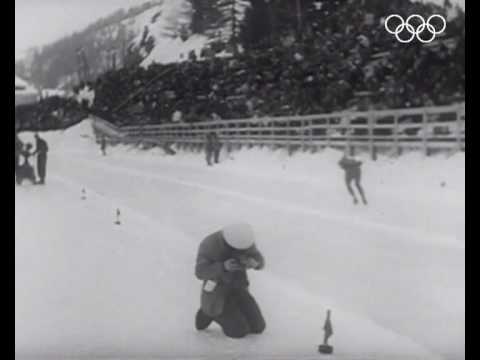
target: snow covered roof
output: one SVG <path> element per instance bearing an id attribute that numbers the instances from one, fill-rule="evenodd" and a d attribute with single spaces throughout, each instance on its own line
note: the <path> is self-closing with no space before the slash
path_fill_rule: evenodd
<path id="1" fill-rule="evenodd" d="M 15 106 L 25 105 L 34 103 L 38 101 L 39 95 L 38 91 L 34 87 L 24 80 L 19 77 L 15 75 Z"/>
<path id="2" fill-rule="evenodd" d="M 15 75 L 15 88 L 24 88 L 28 87 L 28 83 L 19 77 Z"/>

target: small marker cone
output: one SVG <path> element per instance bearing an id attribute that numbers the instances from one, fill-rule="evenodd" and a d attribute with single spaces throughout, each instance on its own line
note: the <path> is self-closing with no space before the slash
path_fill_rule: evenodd
<path id="1" fill-rule="evenodd" d="M 318 351 L 323 354 L 332 354 L 333 352 L 333 348 L 332 346 L 328 344 L 328 340 L 333 334 L 333 328 L 331 320 L 331 311 L 327 309 L 327 317 L 323 328 L 324 332 L 324 339 L 323 344 L 318 346 Z"/>
<path id="2" fill-rule="evenodd" d="M 121 218 L 121 213 L 119 209 L 117 209 L 116 214 L 116 219 L 115 224 L 117 225 L 121 225 L 120 216 Z"/>

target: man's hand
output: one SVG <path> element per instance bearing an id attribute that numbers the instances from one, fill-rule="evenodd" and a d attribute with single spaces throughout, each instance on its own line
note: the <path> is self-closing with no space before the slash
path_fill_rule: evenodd
<path id="1" fill-rule="evenodd" d="M 258 269 L 260 265 L 260 263 L 253 258 L 249 257 L 249 258 L 242 259 L 242 265 L 244 266 L 248 269 Z"/>
<path id="2" fill-rule="evenodd" d="M 240 271 L 244 270 L 244 267 L 240 265 L 238 261 L 235 259 L 229 259 L 224 262 L 224 267 L 226 271 L 231 272 Z"/>

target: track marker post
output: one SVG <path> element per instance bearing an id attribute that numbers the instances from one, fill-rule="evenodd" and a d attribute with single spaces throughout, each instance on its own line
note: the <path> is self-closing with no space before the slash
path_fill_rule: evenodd
<path id="1" fill-rule="evenodd" d="M 119 225 L 117 226 L 121 225 L 121 219 L 120 221 L 121 215 L 120 209 L 117 209 L 116 212 L 116 218 L 115 225 Z"/>
<path id="2" fill-rule="evenodd" d="M 324 331 L 324 337 L 323 344 L 319 345 L 318 350 L 321 354 L 333 354 L 333 346 L 332 346 L 328 344 L 328 340 L 333 334 L 333 327 L 331 321 L 331 310 L 327 310 L 327 315 L 323 329 Z"/>

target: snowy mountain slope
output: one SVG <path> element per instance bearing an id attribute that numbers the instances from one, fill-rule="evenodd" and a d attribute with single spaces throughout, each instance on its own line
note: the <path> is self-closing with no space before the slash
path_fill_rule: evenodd
<path id="1" fill-rule="evenodd" d="M 138 34 L 133 43 L 133 49 L 139 49 L 140 53 L 144 59 L 142 65 L 147 66 L 153 63 L 167 63 L 187 60 L 190 52 L 194 52 L 197 58 L 201 58 L 201 51 L 209 42 L 219 40 L 228 42 L 234 35 L 238 36 L 247 9 L 250 5 L 250 0 L 214 0 L 211 5 L 219 10 L 220 18 L 217 22 L 210 24 L 203 34 L 193 34 L 191 30 L 194 12 L 191 0 L 180 0 L 172 1 L 164 0 L 152 9 L 137 17 L 128 21 L 128 27 Z"/>
<path id="2" fill-rule="evenodd" d="M 207 43 L 216 40 L 228 40 L 232 34 L 233 24 L 231 16 L 232 7 L 228 5 L 230 0 L 216 0 L 208 6 L 214 9 L 218 6 L 220 19 L 208 26 L 208 30 L 192 33 L 194 10 L 191 0 L 156 0 L 126 11 L 120 9 L 107 18 L 99 20 L 84 30 L 60 40 L 35 52 L 35 55 L 16 63 L 16 68 L 21 69 L 24 74 L 33 74 L 33 80 L 44 87 L 53 88 L 60 84 L 65 85 L 79 80 L 77 76 L 79 60 L 77 50 L 82 49 L 89 68 L 92 77 L 118 67 L 141 64 L 147 66 L 153 63 L 168 63 L 186 60 L 192 50 L 198 57 Z M 235 5 L 235 20 L 239 25 L 243 20 L 249 0 L 236 0 Z"/>
<path id="3" fill-rule="evenodd" d="M 24 187 L 15 189 L 16 265 L 16 355 L 69 353 L 73 355 L 136 356 L 156 357 L 168 355 L 193 359 L 243 359 L 286 358 L 310 359 L 319 358 L 314 349 L 321 339 L 326 308 L 333 309 L 335 359 L 464 359 L 464 236 L 459 228 L 464 220 L 464 157 L 425 159 L 411 155 L 407 160 L 366 162 L 364 182 L 372 205 L 366 208 L 356 208 L 351 205 L 331 153 L 291 157 L 262 151 L 235 153 L 220 166 L 212 169 L 205 167 L 202 154 L 181 153 L 175 157 L 164 157 L 158 151 L 146 152 L 121 146 L 110 149 L 108 158 L 100 157 L 89 123 L 64 132 L 46 134 L 52 147 L 49 183 L 45 188 Z M 195 252 L 202 237 L 227 223 L 240 220 L 251 221 L 258 235 L 260 248 L 266 255 L 268 267 L 264 272 L 251 274 L 252 288 L 268 320 L 268 331 L 262 336 L 235 341 L 224 339 L 214 325 L 206 334 L 193 331 L 193 316 L 198 306 L 200 285 L 193 275 Z M 122 226 L 113 225 L 116 208 L 121 208 Z M 82 187 L 87 191 L 87 201 L 80 200 Z M 436 186 L 440 178 L 446 182 L 446 187 Z"/>
<path id="4" fill-rule="evenodd" d="M 198 35 L 192 37 L 190 30 L 190 26 L 193 14 L 193 9 L 189 0 L 181 0 L 171 1 L 163 0 L 149 10 L 133 18 L 127 20 L 123 23 L 131 32 L 136 34 L 131 44 L 133 50 L 138 50 L 143 59 L 143 64 L 147 66 L 153 62 L 166 63 L 186 60 L 190 51 L 195 51 L 198 57 L 206 41 L 206 37 Z"/>
<path id="5" fill-rule="evenodd" d="M 92 38 L 97 49 L 103 52 L 106 43 L 113 41 L 121 40 L 123 43 L 117 44 L 113 47 L 118 53 L 119 57 L 123 56 L 120 46 L 128 48 L 130 52 L 138 53 L 140 58 L 150 62 L 154 61 L 162 63 L 176 61 L 180 60 L 187 55 L 189 51 L 197 49 L 188 42 L 181 40 L 182 35 L 190 36 L 190 24 L 192 20 L 193 10 L 192 6 L 189 0 L 158 0 L 151 3 L 151 5 L 144 11 L 129 17 L 117 23 L 112 24 L 96 31 Z M 148 57 L 152 50 L 157 48 L 163 50 L 160 55 L 158 50 L 155 56 Z M 165 44 L 170 44 L 170 47 L 165 48 Z"/>

